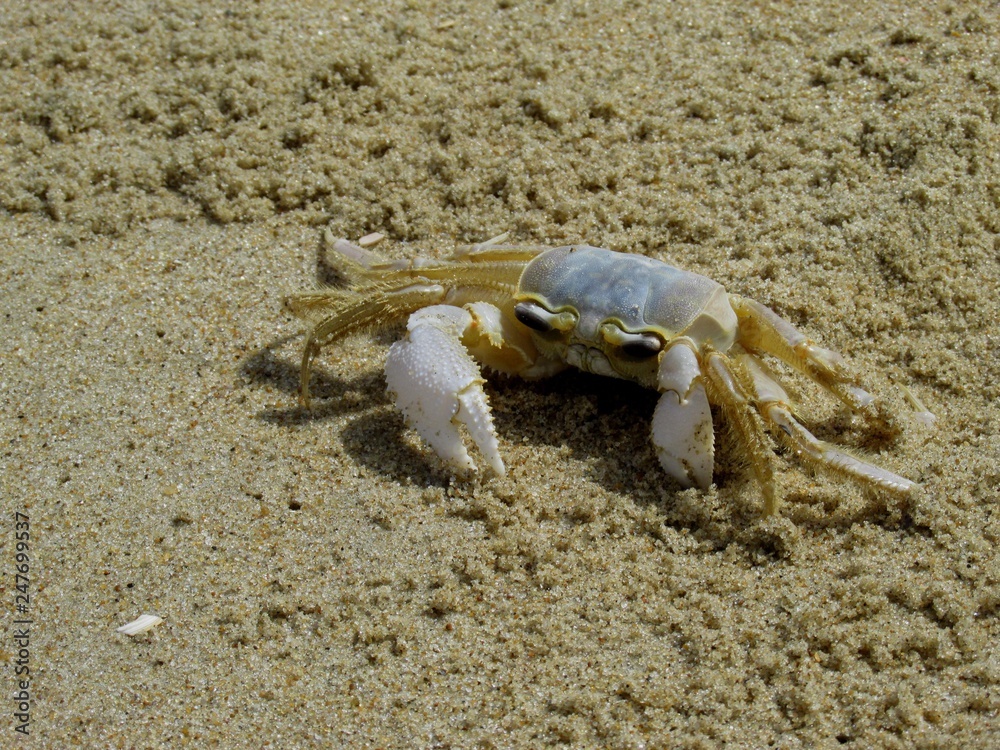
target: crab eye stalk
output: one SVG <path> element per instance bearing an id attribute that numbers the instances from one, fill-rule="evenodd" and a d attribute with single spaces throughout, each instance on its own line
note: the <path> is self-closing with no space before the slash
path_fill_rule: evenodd
<path id="1" fill-rule="evenodd" d="M 600 329 L 601 334 L 605 341 L 618 348 L 621 353 L 630 358 L 637 359 L 646 359 L 656 356 L 662 351 L 664 343 L 660 336 L 653 333 L 636 333 L 624 331 L 614 323 L 609 322 L 603 324 Z"/>
<path id="2" fill-rule="evenodd" d="M 577 316 L 572 312 L 566 311 L 554 313 L 546 309 L 536 302 L 529 300 L 516 303 L 514 313 L 517 320 L 529 328 L 541 333 L 550 333 L 554 331 L 563 332 L 571 330 L 576 324 Z"/>
<path id="3" fill-rule="evenodd" d="M 551 321 L 552 314 L 537 304 L 532 302 L 520 302 L 515 305 L 514 311 L 516 319 L 524 325 L 536 331 L 544 333 L 550 332 L 553 328 Z"/>
<path id="4" fill-rule="evenodd" d="M 662 349 L 663 345 L 661 340 L 657 336 L 650 334 L 636 334 L 634 339 L 627 341 L 621 345 L 621 351 L 627 356 L 638 359 L 647 359 L 657 355 Z"/>

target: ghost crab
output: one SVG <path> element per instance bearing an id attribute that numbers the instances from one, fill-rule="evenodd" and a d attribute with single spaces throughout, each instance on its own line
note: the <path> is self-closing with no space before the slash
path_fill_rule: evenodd
<path id="1" fill-rule="evenodd" d="M 580 245 L 553 248 L 503 245 L 505 234 L 481 244 L 461 248 L 448 260 L 384 261 L 343 239 L 332 242 L 331 262 L 352 281 L 350 287 L 293 295 L 285 302 L 293 313 L 313 322 L 301 362 L 301 402 L 308 407 L 311 367 L 322 347 L 355 332 L 386 327 L 408 316 L 406 336 L 390 346 L 385 367 L 388 390 L 409 424 L 441 458 L 458 470 L 475 470 L 459 428 L 461 424 L 496 475 L 505 473 L 478 362 L 492 370 L 537 379 L 571 366 L 600 375 L 635 381 L 662 393 L 653 415 L 651 437 L 663 469 L 683 487 L 709 488 L 714 472 L 714 435 L 711 403 L 719 406 L 745 448 L 763 495 L 765 515 L 778 510 L 771 455 L 764 425 L 805 462 L 873 488 L 906 494 L 915 484 L 816 437 L 795 417 L 791 400 L 761 355 L 769 355 L 800 371 L 853 410 L 875 419 L 874 398 L 859 386 L 839 353 L 819 347 L 763 304 L 729 293 L 717 282 L 645 256 Z"/>

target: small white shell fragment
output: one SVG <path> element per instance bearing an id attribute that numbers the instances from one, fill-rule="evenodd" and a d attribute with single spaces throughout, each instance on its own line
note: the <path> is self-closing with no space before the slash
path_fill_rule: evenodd
<path id="1" fill-rule="evenodd" d="M 123 633 L 130 636 L 138 635 L 146 632 L 163 622 L 163 619 L 155 615 L 143 614 L 135 620 L 122 626 L 117 628 L 117 632 Z"/>
<path id="2" fill-rule="evenodd" d="M 385 235 L 375 232 L 376 233 L 371 233 L 360 238 L 357 242 L 358 245 L 362 247 L 366 247 L 374 245 L 385 238 Z"/>

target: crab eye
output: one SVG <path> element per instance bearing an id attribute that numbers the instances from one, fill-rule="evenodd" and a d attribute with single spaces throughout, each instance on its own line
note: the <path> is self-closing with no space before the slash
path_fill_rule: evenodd
<path id="1" fill-rule="evenodd" d="M 514 311 L 516 319 L 524 325 L 534 330 L 544 333 L 551 331 L 553 327 L 551 321 L 552 314 L 537 304 L 532 302 L 520 302 L 515 305 Z"/>
<path id="2" fill-rule="evenodd" d="M 577 317 L 573 312 L 566 311 L 554 313 L 546 309 L 539 304 L 530 300 L 517 303 L 514 309 L 516 319 L 524 325 L 541 333 L 549 333 L 555 331 L 563 332 L 571 330 L 576 325 Z"/>
<path id="3" fill-rule="evenodd" d="M 657 355 L 662 349 L 663 343 L 657 336 L 650 334 L 634 334 L 634 338 L 621 344 L 621 351 L 626 355 L 638 359 L 646 359 Z"/>
<path id="4" fill-rule="evenodd" d="M 606 322 L 600 328 L 600 332 L 605 341 L 619 349 L 625 356 L 637 359 L 647 359 L 657 355 L 662 351 L 664 345 L 663 341 L 658 335 L 651 333 L 635 333 L 624 331 L 616 324 L 612 322 Z"/>

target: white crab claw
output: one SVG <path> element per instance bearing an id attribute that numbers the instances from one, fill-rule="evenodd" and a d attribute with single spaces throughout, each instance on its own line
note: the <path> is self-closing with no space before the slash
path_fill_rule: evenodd
<path id="1" fill-rule="evenodd" d="M 436 305 L 413 312 L 408 321 L 406 337 L 392 345 L 387 356 L 385 371 L 388 389 L 408 423 L 443 460 L 462 470 L 470 471 L 476 468 L 464 445 L 458 424 L 465 425 L 473 441 L 496 474 L 503 476 L 505 472 L 487 400 L 479 367 L 461 343 L 462 334 L 472 325 L 472 316 L 464 309 L 446 305 Z"/>
<path id="2" fill-rule="evenodd" d="M 693 349 L 685 341 L 679 341 L 664 354 L 659 366 L 658 383 L 662 395 L 654 412 L 652 424 L 652 440 L 657 450 L 659 460 L 664 470 L 686 488 L 696 486 L 705 490 L 711 485 L 714 467 L 714 433 L 710 406 L 704 386 L 700 380 L 700 367 Z"/>

